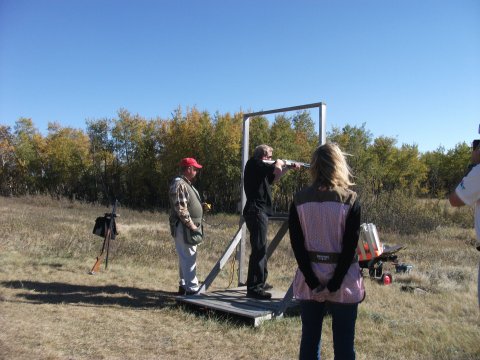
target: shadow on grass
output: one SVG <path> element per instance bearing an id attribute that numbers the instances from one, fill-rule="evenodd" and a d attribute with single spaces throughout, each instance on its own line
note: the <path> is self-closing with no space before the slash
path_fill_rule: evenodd
<path id="1" fill-rule="evenodd" d="M 66 283 L 52 282 L 43 282 L 18 280 L 1 282 L 0 285 L 6 288 L 25 290 L 29 291 L 15 295 L 19 298 L 22 298 L 29 302 L 40 304 L 85 304 L 107 306 L 121 306 L 133 308 L 160 308 L 175 305 L 175 292 L 169 292 L 131 287 L 122 287 L 114 285 L 98 286 L 75 285 Z"/>
<path id="2" fill-rule="evenodd" d="M 254 325 L 254 319 L 226 312 L 221 309 L 216 309 L 180 302 L 176 292 L 169 292 L 158 290 L 144 289 L 132 287 L 125 287 L 114 285 L 97 286 L 79 285 L 57 282 L 42 282 L 26 280 L 0 281 L 0 287 L 18 290 L 15 295 L 19 302 L 34 304 L 68 304 L 80 306 L 118 306 L 135 309 L 159 309 L 169 307 L 178 307 L 183 311 L 193 314 L 205 320 L 226 323 L 232 326 L 241 327 Z M 288 308 L 284 315 L 286 317 L 299 316 L 295 308 Z M 224 302 L 228 302 L 229 297 L 225 297 Z M 268 302 L 271 308 L 273 302 Z M 217 297 L 217 302 L 222 300 Z M 235 307 L 234 303 L 229 305 Z M 240 300 L 245 299 L 243 296 Z"/>

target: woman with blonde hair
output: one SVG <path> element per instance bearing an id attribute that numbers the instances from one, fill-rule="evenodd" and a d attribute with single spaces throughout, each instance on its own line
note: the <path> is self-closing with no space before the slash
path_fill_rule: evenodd
<path id="1" fill-rule="evenodd" d="M 327 309 L 332 316 L 332 327 L 335 359 L 355 359 L 354 341 L 355 327 L 358 305 L 365 297 L 365 291 L 361 271 L 355 254 L 359 236 L 361 208 L 355 192 L 348 188 L 353 185 L 351 172 L 344 154 L 338 146 L 330 142 L 318 147 L 312 155 L 310 172 L 312 179 L 311 185 L 295 194 L 289 216 L 289 228 L 291 243 L 298 266 L 293 285 L 294 295 L 300 301 L 302 325 L 302 335 L 300 347 L 300 359 L 320 359 L 320 350 L 323 319 Z"/>

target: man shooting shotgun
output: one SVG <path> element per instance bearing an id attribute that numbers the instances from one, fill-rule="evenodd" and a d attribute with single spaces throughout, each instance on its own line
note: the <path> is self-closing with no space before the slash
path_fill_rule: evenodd
<path id="1" fill-rule="evenodd" d="M 268 216 L 273 215 L 271 189 L 271 185 L 278 180 L 290 169 L 300 169 L 300 163 L 294 162 L 290 162 L 290 167 L 287 161 L 279 159 L 272 161 L 273 148 L 264 144 L 256 147 L 252 157 L 247 161 L 244 171 L 244 188 L 246 196 L 246 203 L 243 211 L 243 215 L 248 229 L 250 233 L 251 252 L 249 260 L 247 283 L 247 296 L 252 298 L 261 299 L 270 299 L 272 294 L 266 291 L 273 287 L 266 282 L 268 273 L 267 266 L 266 242 L 268 226 Z"/>

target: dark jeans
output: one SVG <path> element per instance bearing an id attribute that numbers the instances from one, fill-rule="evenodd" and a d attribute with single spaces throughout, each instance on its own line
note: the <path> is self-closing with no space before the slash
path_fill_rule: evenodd
<path id="1" fill-rule="evenodd" d="M 320 354 L 321 336 L 323 320 L 327 309 L 332 317 L 332 327 L 334 350 L 334 358 L 338 360 L 344 360 L 355 359 L 354 341 L 358 304 L 339 304 L 311 301 L 300 301 L 302 325 L 302 334 L 299 359 L 301 360 L 320 359 Z"/>
<path id="2" fill-rule="evenodd" d="M 266 281 L 268 275 L 267 264 L 267 254 L 266 256 L 268 217 L 264 212 L 256 210 L 247 212 L 244 216 L 247 227 L 250 233 L 250 238 L 251 252 L 249 260 L 247 283 L 247 291 L 261 291 Z"/>

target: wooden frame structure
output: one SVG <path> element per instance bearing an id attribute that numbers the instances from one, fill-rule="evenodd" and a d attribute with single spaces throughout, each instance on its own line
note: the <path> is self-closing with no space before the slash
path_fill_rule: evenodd
<path id="1" fill-rule="evenodd" d="M 319 108 L 319 144 L 324 144 L 326 140 L 326 104 L 321 102 L 302 105 L 276 109 L 243 114 L 243 127 L 242 146 L 241 197 L 241 209 L 243 209 L 246 203 L 246 196 L 244 190 L 244 169 L 249 157 L 249 126 L 250 118 L 257 116 L 260 116 L 287 112 L 315 108 Z M 239 284 L 244 284 L 246 281 L 245 277 L 246 259 L 245 255 L 246 233 L 246 225 L 242 223 L 242 234 L 239 251 L 239 276 L 238 280 Z"/>
<path id="2" fill-rule="evenodd" d="M 227 293 L 228 290 L 211 293 L 206 292 L 216 277 L 226 264 L 238 246 L 238 286 L 243 287 L 246 281 L 245 275 L 246 263 L 245 249 L 246 245 L 246 225 L 242 215 L 240 215 L 239 227 L 226 249 L 206 278 L 197 295 L 181 297 L 181 300 L 188 303 L 205 307 L 210 307 L 239 315 L 245 315 L 253 318 L 255 327 L 259 325 L 262 321 L 283 315 L 293 297 L 293 289 L 292 284 L 285 294 L 275 294 L 277 299 L 267 300 L 247 300 L 242 296 L 243 300 L 239 301 L 240 287 Z M 309 104 L 243 114 L 242 158 L 241 199 L 241 210 L 245 206 L 246 196 L 243 189 L 244 179 L 244 169 L 248 159 L 249 143 L 249 122 L 252 117 L 285 112 L 315 108 L 319 108 L 319 144 L 324 144 L 326 140 L 326 104 L 320 102 Z M 281 221 L 282 223 L 277 233 L 271 241 L 267 249 L 267 259 L 269 259 L 288 230 L 288 216 L 270 216 L 268 221 Z M 224 302 L 235 302 L 235 306 L 226 306 Z"/>

